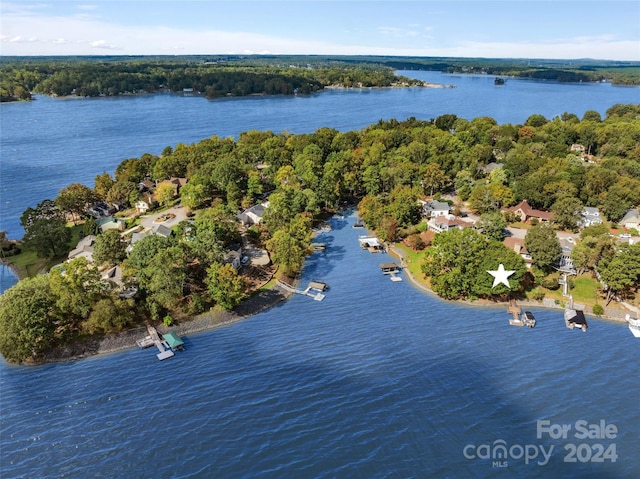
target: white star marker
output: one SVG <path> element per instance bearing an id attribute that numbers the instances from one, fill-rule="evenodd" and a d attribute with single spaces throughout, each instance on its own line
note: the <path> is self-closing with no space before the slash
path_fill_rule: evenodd
<path id="1" fill-rule="evenodd" d="M 494 277 L 492 288 L 496 286 L 501 283 L 505 285 L 506 287 L 511 288 L 507 278 L 516 272 L 513 270 L 505 270 L 503 264 L 501 263 L 498 268 L 498 270 L 492 271 L 486 271 Z"/>

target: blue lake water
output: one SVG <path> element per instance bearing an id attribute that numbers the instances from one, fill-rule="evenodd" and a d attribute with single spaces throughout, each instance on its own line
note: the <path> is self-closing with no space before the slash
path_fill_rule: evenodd
<path id="1" fill-rule="evenodd" d="M 317 279 L 331 285 L 324 302 L 297 295 L 279 306 L 241 322 L 186 338 L 186 351 L 160 363 L 152 350 L 134 350 L 80 361 L 29 368 L 2 366 L 0 380 L 2 394 L 1 477 L 77 478 L 92 477 L 350 478 L 503 477 L 640 477 L 637 449 L 640 415 L 637 405 L 639 345 L 624 324 L 592 319 L 587 333 L 565 329 L 561 310 L 533 309 L 539 324 L 533 329 L 509 327 L 505 308 L 476 308 L 445 302 L 415 289 L 407 280 L 396 284 L 380 273 L 377 264 L 391 260 L 386 254 L 371 254 L 359 248 L 353 216 L 331 221 L 334 229 L 318 238 L 329 245 L 326 253 L 314 254 L 306 264 L 301 284 Z M 597 425 L 602 420 L 618 430 L 612 439 L 577 439 L 575 425 L 578 420 Z M 495 446 L 502 440 L 510 452 L 506 468 L 494 466 L 492 460 L 473 458 L 483 445 Z M 572 425 L 566 439 L 537 436 L 537 420 Z M 616 457 L 599 462 L 566 462 L 572 444 L 581 448 L 581 460 L 592 459 L 599 446 L 615 450 Z M 551 452 L 549 461 L 541 466 L 542 454 L 528 462 L 521 452 L 529 448 L 530 456 L 541 446 Z"/>
<path id="2" fill-rule="evenodd" d="M 297 296 L 275 308 L 238 323 L 186 338 L 187 351 L 160 363 L 151 350 L 134 350 L 75 362 L 28 368 L 0 364 L 0 477 L 32 478 L 139 477 L 311 477 L 592 477 L 596 478 L 640 477 L 636 446 L 640 427 L 640 413 L 637 406 L 639 345 L 625 325 L 592 319 L 588 333 L 566 330 L 559 310 L 534 310 L 539 324 L 532 330 L 509 327 L 505 308 L 473 308 L 445 302 L 414 289 L 408 282 L 394 283 L 379 273 L 378 263 L 391 259 L 359 249 L 352 217 L 333 220 L 334 230 L 318 239 L 329 244 L 327 252 L 310 257 L 301 281 L 324 280 L 332 287 L 323 303 Z M 20 213 L 75 181 L 92 186 L 95 175 L 112 171 L 122 159 L 159 152 L 167 145 L 195 142 L 212 135 L 234 136 L 251 129 L 304 133 L 326 126 L 343 131 L 360 129 L 380 119 L 432 118 L 449 112 L 468 119 L 490 115 L 500 122 L 523 123 L 530 114 L 540 113 L 550 118 L 566 111 L 581 115 L 589 108 L 603 113 L 615 103 L 638 103 L 640 90 L 603 84 L 562 84 L 510 79 L 504 87 L 495 87 L 491 77 L 445 75 L 429 72 L 403 72 L 429 81 L 457 85 L 456 89 L 391 89 L 356 91 L 329 91 L 306 97 L 280 97 L 206 101 L 202 98 L 162 95 L 106 99 L 54 99 L 42 97 L 31 103 L 0 104 L 0 227 L 12 237 L 21 237 Z M 596 423 L 602 420 L 618 429 L 614 439 L 576 439 L 575 422 Z M 538 420 L 573 426 L 565 438 L 536 437 Z M 506 463 L 477 458 L 488 448 L 499 453 L 503 443 L 512 451 Z M 543 455 L 527 462 L 518 452 L 554 448 L 547 465 L 537 465 Z M 0 268 L 1 291 L 15 281 L 5 268 Z M 570 456 L 572 443 L 581 455 Z M 599 454 L 599 443 L 609 454 Z"/>

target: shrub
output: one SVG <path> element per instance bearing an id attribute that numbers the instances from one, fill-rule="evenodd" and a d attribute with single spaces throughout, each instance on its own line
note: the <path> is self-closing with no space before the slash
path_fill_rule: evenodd
<path id="1" fill-rule="evenodd" d="M 544 299 L 545 295 L 544 291 L 540 290 L 541 289 L 537 289 L 532 292 L 531 296 L 534 300 L 538 301 L 542 301 Z"/>
<path id="2" fill-rule="evenodd" d="M 167 315 L 163 318 L 163 322 L 164 326 L 168 327 L 172 326 L 174 322 L 173 318 L 169 315 Z"/>
<path id="3" fill-rule="evenodd" d="M 604 314 L 604 308 L 599 304 L 595 304 L 592 308 L 593 314 L 600 316 Z"/>

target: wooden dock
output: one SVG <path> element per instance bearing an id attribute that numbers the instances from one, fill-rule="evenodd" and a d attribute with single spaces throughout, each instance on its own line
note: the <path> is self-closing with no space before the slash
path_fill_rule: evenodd
<path id="1" fill-rule="evenodd" d="M 321 292 L 327 289 L 327 285 L 325 283 L 315 282 L 311 282 L 307 288 L 303 290 L 294 287 L 288 284 L 281 281 L 277 281 L 277 286 L 287 291 L 292 293 L 304 295 L 312 298 L 317 301 L 321 301 L 325 298 L 325 294 Z"/>
<path id="2" fill-rule="evenodd" d="M 163 360 L 174 356 L 174 352 L 171 348 L 167 342 L 161 339 L 155 327 L 147 325 L 148 336 L 145 337 L 136 341 L 136 344 L 141 348 L 146 348 L 150 347 L 154 345 L 158 348 L 159 353 L 155 354 L 159 360 Z"/>

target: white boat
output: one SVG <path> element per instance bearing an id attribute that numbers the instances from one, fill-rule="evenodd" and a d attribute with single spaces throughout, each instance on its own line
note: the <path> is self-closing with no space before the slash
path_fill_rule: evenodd
<path id="1" fill-rule="evenodd" d="M 637 319 L 631 318 L 629 314 L 628 313 L 625 317 L 629 324 L 629 328 L 631 332 L 636 338 L 640 338 L 640 319 Z"/>

